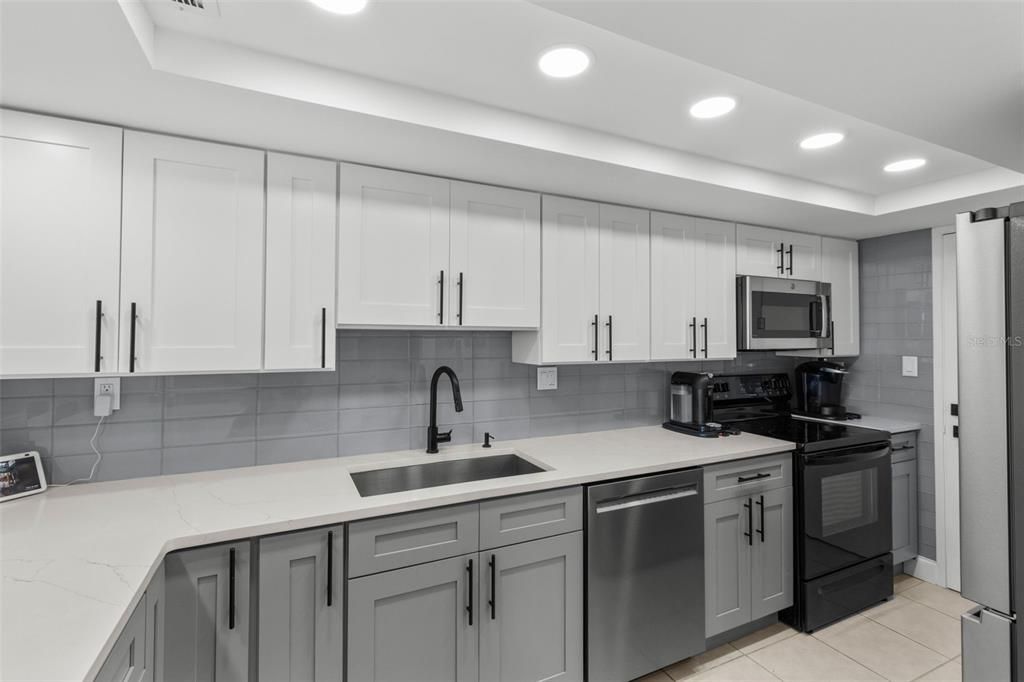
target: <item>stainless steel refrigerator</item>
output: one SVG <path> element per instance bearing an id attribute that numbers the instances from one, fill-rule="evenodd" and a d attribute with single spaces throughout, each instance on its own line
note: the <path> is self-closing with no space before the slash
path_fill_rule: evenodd
<path id="1" fill-rule="evenodd" d="M 987 209 L 957 215 L 958 366 L 961 516 L 961 594 L 980 605 L 961 616 L 964 680 L 1017 680 L 1023 674 L 1024 654 L 1015 616 L 1024 601 L 1024 202 L 998 209 Z"/>

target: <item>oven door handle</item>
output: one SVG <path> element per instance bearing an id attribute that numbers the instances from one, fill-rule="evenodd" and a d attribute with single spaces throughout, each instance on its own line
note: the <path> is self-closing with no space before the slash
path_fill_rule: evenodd
<path id="1" fill-rule="evenodd" d="M 864 447 L 851 450 L 841 450 L 842 454 L 819 453 L 805 456 L 805 465 L 810 466 L 826 466 L 854 462 L 871 462 L 889 457 L 891 453 L 891 448 L 888 444 L 881 448 L 873 446 Z"/>

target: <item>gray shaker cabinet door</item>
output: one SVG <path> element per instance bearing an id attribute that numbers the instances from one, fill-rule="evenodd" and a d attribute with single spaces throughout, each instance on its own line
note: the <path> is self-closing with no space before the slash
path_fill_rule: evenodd
<path id="1" fill-rule="evenodd" d="M 259 627 L 258 668 L 260 680 L 268 682 L 302 681 L 339 682 L 343 679 L 344 611 L 344 585 L 343 578 L 344 538 L 342 525 L 261 538 L 259 562 Z"/>
<path id="2" fill-rule="evenodd" d="M 582 532 L 576 532 L 510 546 L 481 554 L 481 580 L 480 679 L 488 682 L 531 682 L 545 680 L 577 681 L 583 679 L 583 615 Z"/>
<path id="3" fill-rule="evenodd" d="M 145 682 L 162 682 L 165 678 L 163 670 L 164 660 L 164 638 L 165 634 L 164 623 L 166 605 L 165 598 L 164 576 L 165 568 L 162 562 L 148 585 L 146 594 L 147 612 L 146 635 L 147 640 L 146 651 L 147 670 L 148 674 L 145 678 Z"/>
<path id="4" fill-rule="evenodd" d="M 892 514 L 893 564 L 900 563 L 918 557 L 918 511 L 917 488 L 917 460 L 911 460 L 892 463 Z"/>
<path id="5" fill-rule="evenodd" d="M 706 638 L 751 621 L 751 583 L 750 564 L 751 546 L 745 533 L 750 532 L 748 509 L 744 506 L 751 498 L 744 497 L 725 500 L 705 505 L 704 511 L 705 535 L 705 576 Z"/>
<path id="6" fill-rule="evenodd" d="M 753 516 L 754 532 L 751 559 L 751 619 L 755 620 L 793 605 L 794 592 L 793 516 L 792 487 L 785 487 L 753 496 Z"/>
<path id="7" fill-rule="evenodd" d="M 95 678 L 95 682 L 147 682 L 153 678 L 147 664 L 146 637 L 146 595 L 141 599 L 114 644 L 106 660 Z"/>
<path id="8" fill-rule="evenodd" d="M 237 682 L 247 680 L 249 675 L 250 553 L 250 542 L 240 542 L 172 553 L 165 560 L 165 626 L 164 679 L 174 682 L 198 681 Z M 234 550 L 234 580 L 232 574 L 231 550 Z M 233 623 L 231 609 L 232 601 L 234 605 Z"/>
<path id="9" fill-rule="evenodd" d="M 479 555 L 471 554 L 348 580 L 348 682 L 470 682 L 478 679 L 478 631 L 484 614 L 479 611 Z"/>

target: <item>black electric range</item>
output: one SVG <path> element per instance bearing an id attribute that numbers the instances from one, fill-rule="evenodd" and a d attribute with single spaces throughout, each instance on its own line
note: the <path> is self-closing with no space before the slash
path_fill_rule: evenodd
<path id="1" fill-rule="evenodd" d="M 728 412 L 723 410 L 720 416 L 716 411 L 716 420 L 727 426 L 738 430 L 796 443 L 800 452 L 810 454 L 858 445 L 885 442 L 889 439 L 889 434 L 880 431 L 850 426 L 840 422 L 828 423 L 806 420 L 783 413 L 754 419 L 745 418 L 737 420 L 730 419 Z"/>

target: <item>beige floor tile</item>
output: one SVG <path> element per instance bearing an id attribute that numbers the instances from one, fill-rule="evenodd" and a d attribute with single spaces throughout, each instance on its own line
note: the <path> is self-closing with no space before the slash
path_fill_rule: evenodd
<path id="1" fill-rule="evenodd" d="M 962 667 L 961 658 L 957 657 L 936 669 L 931 671 L 918 679 L 921 681 L 934 682 L 961 682 L 962 678 Z"/>
<path id="2" fill-rule="evenodd" d="M 862 614 L 854 614 L 844 619 L 816 631 L 812 636 L 824 640 L 831 636 L 833 636 L 867 620 Z"/>
<path id="3" fill-rule="evenodd" d="M 929 583 L 923 583 L 900 593 L 905 597 L 924 604 L 955 618 L 959 618 L 961 614 L 974 607 L 974 603 L 961 597 L 957 592 Z"/>
<path id="4" fill-rule="evenodd" d="M 742 655 L 739 651 L 729 644 L 725 644 L 693 657 L 683 660 L 665 668 L 665 672 L 674 680 L 680 680 L 692 675 L 709 670 Z"/>
<path id="5" fill-rule="evenodd" d="M 882 679 L 876 674 L 813 637 L 801 634 L 753 652 L 749 657 L 773 674 L 783 680 L 794 681 L 804 680 L 827 681 L 876 680 Z"/>
<path id="6" fill-rule="evenodd" d="M 910 604 L 917 603 L 897 594 L 890 600 L 879 604 L 864 611 L 860 612 L 860 615 L 872 619 L 876 619 L 884 614 Z"/>
<path id="7" fill-rule="evenodd" d="M 864 618 L 816 635 L 820 639 L 828 645 L 889 680 L 912 680 L 944 663 L 946 657 L 910 639 L 871 620 Z"/>
<path id="8" fill-rule="evenodd" d="M 874 618 L 875 622 L 885 626 L 949 658 L 959 656 L 961 647 L 961 633 L 959 620 L 916 602 L 907 599 L 905 605 L 887 611 Z"/>
<path id="9" fill-rule="evenodd" d="M 779 679 L 748 656 L 741 656 L 712 669 L 683 679 L 696 681 L 701 680 L 716 680 L 726 682 L 776 681 Z"/>
<path id="10" fill-rule="evenodd" d="M 894 591 L 897 595 L 904 590 L 909 589 L 922 583 L 923 581 L 915 577 L 904 574 L 895 575 L 893 581 Z"/>
<path id="11" fill-rule="evenodd" d="M 640 678 L 636 678 L 633 682 L 672 682 L 672 678 L 667 675 L 664 671 L 660 670 Z"/>
<path id="12" fill-rule="evenodd" d="M 798 634 L 796 630 L 782 623 L 776 623 L 729 643 L 742 653 L 747 654 Z"/>

